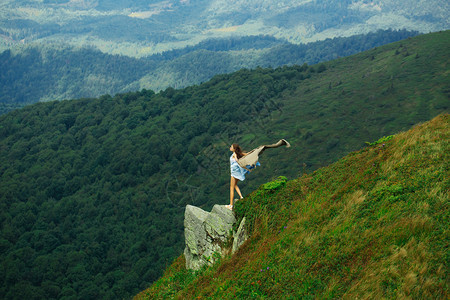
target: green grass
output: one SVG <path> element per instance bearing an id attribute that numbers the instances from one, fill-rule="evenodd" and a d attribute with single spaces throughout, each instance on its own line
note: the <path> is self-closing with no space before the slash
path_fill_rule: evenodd
<path id="1" fill-rule="evenodd" d="M 450 179 L 449 164 L 450 115 L 445 114 L 384 141 L 350 154 L 329 166 L 291 181 L 277 179 L 262 186 L 242 201 L 236 203 L 235 209 L 239 218 L 246 217 L 251 225 L 251 237 L 236 254 L 224 257 L 220 262 L 195 274 L 185 269 L 182 256 L 176 260 L 163 277 L 147 290 L 136 297 L 146 299 L 236 299 L 254 298 L 269 299 L 344 298 L 348 299 L 387 298 L 444 299 L 448 297 L 448 241 L 449 215 L 448 211 Z"/>

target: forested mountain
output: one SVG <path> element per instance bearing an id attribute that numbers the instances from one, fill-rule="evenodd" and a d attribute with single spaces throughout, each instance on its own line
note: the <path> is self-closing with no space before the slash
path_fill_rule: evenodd
<path id="1" fill-rule="evenodd" d="M 308 63 L 313 64 L 342 56 L 346 56 L 375 47 L 416 35 L 416 32 L 386 30 L 347 38 L 337 38 L 304 45 L 294 45 L 266 36 L 261 36 L 208 40 L 193 46 L 167 52 L 140 59 L 123 56 L 105 54 L 93 49 L 84 48 L 76 49 L 51 45 L 27 48 L 17 53 L 8 49 L 0 54 L 0 114 L 22 106 L 40 101 L 58 100 L 88 97 L 97 97 L 101 95 L 140 90 L 145 88 L 157 91 L 168 87 L 181 88 L 207 81 L 216 74 L 233 72 L 243 68 L 265 67 Z"/>
<path id="2" fill-rule="evenodd" d="M 373 2 L 362 0 L 332 0 L 302 1 L 286 0 L 274 2 L 259 0 L 206 1 L 202 0 L 155 0 L 147 1 L 109 0 L 83 1 L 61 0 L 36 1 L 26 0 L 3 0 L 0 6 L 0 114 L 28 104 L 43 101 L 90 97 L 147 89 L 158 91 L 167 87 L 180 88 L 207 81 L 217 74 L 233 72 L 243 68 L 268 67 L 306 63 L 311 64 L 352 54 L 391 42 L 406 38 L 415 34 L 449 29 L 450 4 L 444 0 L 421 1 L 417 0 L 381 0 Z M 316 41 L 326 41 L 322 44 L 307 45 Z M 400 34 L 385 30 L 401 30 Z"/>
<path id="3" fill-rule="evenodd" d="M 185 258 L 183 254 L 167 269 L 163 277 L 146 290 L 137 295 L 134 299 L 366 299 L 396 299 L 401 298 L 424 299 L 445 299 L 448 295 L 447 271 L 449 215 L 448 206 L 450 177 L 448 166 L 449 157 L 450 115 L 444 114 L 424 124 L 417 125 L 409 131 L 385 137 L 373 142 L 368 148 L 353 152 L 331 165 L 290 181 L 282 177 L 267 183 L 234 205 L 235 214 L 241 221 L 245 217 L 250 237 L 235 254 L 227 247 L 212 266 L 205 266 L 197 271 L 187 270 Z"/>
<path id="4" fill-rule="evenodd" d="M 209 210 L 213 204 L 228 202 L 229 166 L 229 144 L 239 142 L 245 150 L 286 137 L 293 147 L 266 151 L 260 161 L 262 166 L 253 171 L 240 186 L 245 196 L 263 183 L 280 175 L 294 178 L 335 161 L 340 157 L 361 147 L 365 141 L 373 141 L 427 120 L 449 109 L 449 76 L 448 72 L 450 31 L 419 36 L 377 48 L 355 55 L 312 66 L 305 64 L 288 67 L 245 69 L 226 75 L 219 75 L 202 84 L 181 89 L 168 88 L 158 93 L 146 90 L 96 98 L 34 104 L 0 116 L 0 298 L 8 299 L 59 298 L 127 298 L 145 288 L 160 276 L 162 271 L 183 249 L 182 223 L 185 204 L 192 204 Z"/>
<path id="5" fill-rule="evenodd" d="M 196 44 L 209 38 L 238 37 L 264 34 L 296 44 L 343 36 L 368 33 L 383 29 L 403 29 L 424 33 L 449 29 L 449 16 L 450 6 L 447 0 L 431 0 L 427 1 L 413 0 L 379 0 L 375 1 L 357 0 L 288 0 L 276 1 L 254 0 L 158 0 L 140 1 L 118 0 L 86 0 L 82 1 L 60 0 L 39 1 L 25 0 L 3 0 L 0 6 L 0 47 L 8 48 L 28 44 L 47 44 L 53 42 L 78 46 L 92 46 L 104 52 L 139 57 Z"/>

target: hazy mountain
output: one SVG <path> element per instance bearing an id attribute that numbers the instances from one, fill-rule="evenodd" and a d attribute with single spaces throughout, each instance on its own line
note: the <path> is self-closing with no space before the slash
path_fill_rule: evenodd
<path id="1" fill-rule="evenodd" d="M 209 38 L 256 35 L 265 34 L 294 43 L 301 43 L 339 36 L 349 36 L 384 29 L 403 29 L 427 32 L 448 29 L 450 14 L 449 2 L 445 0 L 422 1 L 418 0 L 379 1 L 321 0 L 314 1 L 310 0 L 297 1 L 291 0 L 275 1 L 253 0 L 183 0 L 149 1 L 56 0 L 36 1 L 27 0 L 19 1 L 5 0 L 0 5 L 0 33 L 3 49 L 18 44 L 61 42 L 77 45 L 90 45 L 109 53 L 119 53 L 134 56 L 143 56 L 153 53 L 192 45 Z"/>
<path id="2" fill-rule="evenodd" d="M 298 64 L 312 64 L 360 52 L 381 45 L 414 36 L 418 32 L 382 30 L 372 33 L 350 37 L 329 39 L 300 45 L 296 45 L 266 36 L 254 36 L 205 40 L 197 45 L 169 51 L 145 58 L 137 58 L 103 53 L 98 50 L 90 48 L 41 46 L 25 47 L 21 51 L 5 50 L 0 56 L 0 115 L 22 106 L 40 101 L 60 100 L 87 97 L 95 97 L 106 94 L 113 95 L 117 93 L 147 89 L 158 91 L 168 87 L 181 88 L 206 81 L 218 74 L 229 73 L 244 68 L 249 68 Z"/>

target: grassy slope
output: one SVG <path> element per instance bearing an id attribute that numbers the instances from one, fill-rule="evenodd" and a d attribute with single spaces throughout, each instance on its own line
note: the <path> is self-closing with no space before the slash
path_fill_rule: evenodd
<path id="1" fill-rule="evenodd" d="M 450 182 L 449 165 L 449 114 L 443 114 L 424 124 L 351 154 L 329 166 L 281 185 L 264 185 L 236 205 L 237 215 L 250 218 L 253 230 L 252 236 L 234 256 L 228 255 L 212 267 L 194 274 L 185 270 L 183 257 L 178 258 L 159 281 L 136 297 L 145 299 L 168 298 L 202 299 L 207 298 L 225 299 L 255 297 L 268 298 L 294 298 L 307 297 L 330 298 L 366 298 L 381 297 L 446 298 L 448 294 L 448 207 Z"/>

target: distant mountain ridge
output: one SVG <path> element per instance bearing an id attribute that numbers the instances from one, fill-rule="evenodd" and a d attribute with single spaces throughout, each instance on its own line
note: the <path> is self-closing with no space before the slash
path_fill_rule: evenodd
<path id="1" fill-rule="evenodd" d="M 268 36 L 258 36 L 204 41 L 194 46 L 165 52 L 140 59 L 123 56 L 106 54 L 90 48 L 68 48 L 60 45 L 56 49 L 52 46 L 26 48 L 19 52 L 7 50 L 0 54 L 0 67 L 3 71 L 0 75 L 0 114 L 24 105 L 41 101 L 59 100 L 86 97 L 95 97 L 106 94 L 113 95 L 117 93 L 147 89 L 158 91 L 167 87 L 180 88 L 206 81 L 217 74 L 228 73 L 244 68 L 249 68 L 298 64 L 306 63 L 311 64 L 353 54 L 370 48 L 416 35 L 417 32 L 387 30 L 348 38 L 340 38 L 302 45 L 293 45 Z"/>

